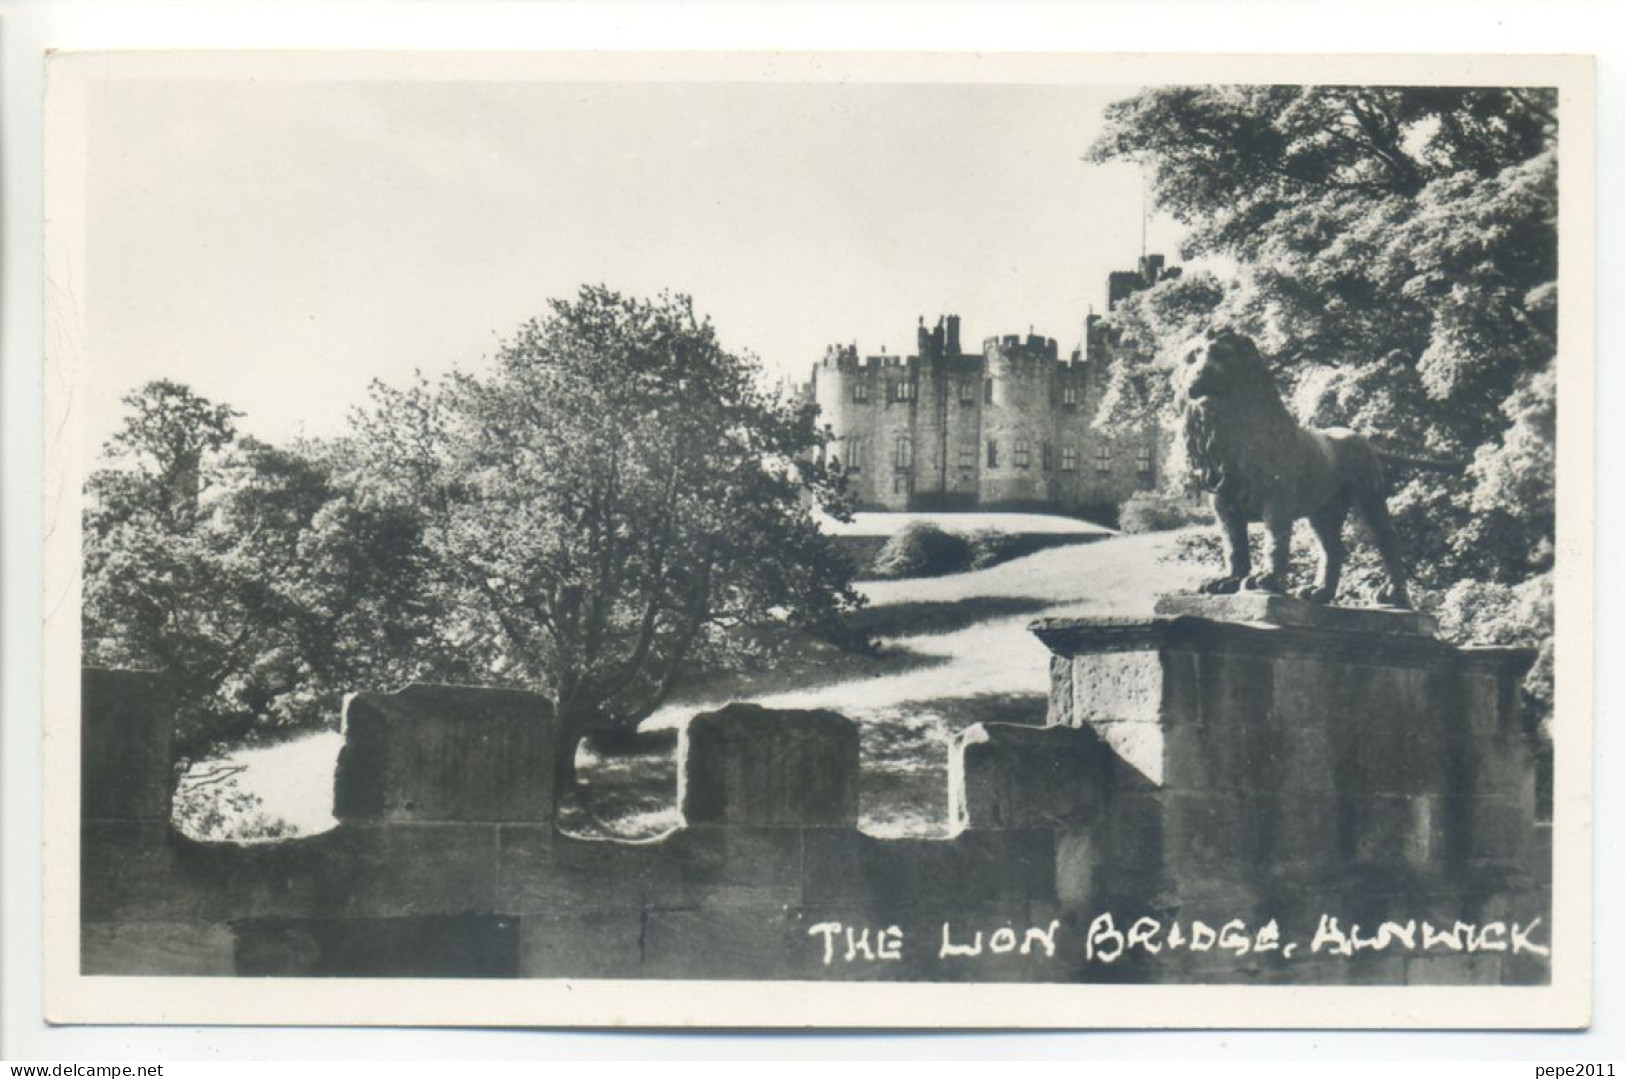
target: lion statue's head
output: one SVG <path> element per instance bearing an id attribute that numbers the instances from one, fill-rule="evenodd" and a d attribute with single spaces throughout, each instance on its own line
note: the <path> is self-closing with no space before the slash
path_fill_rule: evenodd
<path id="1" fill-rule="evenodd" d="M 1176 393 L 1183 406 L 1183 423 L 1187 457 L 1197 482 L 1206 490 L 1217 491 L 1222 485 L 1239 495 L 1255 493 L 1264 474 L 1274 472 L 1274 455 L 1287 449 L 1295 424 L 1282 401 L 1269 370 L 1255 343 L 1247 336 L 1226 328 L 1214 328 L 1188 343 L 1181 351 L 1174 381 Z"/>
<path id="2" fill-rule="evenodd" d="M 1182 357 L 1177 381 L 1182 397 L 1189 400 L 1220 398 L 1280 401 L 1269 371 L 1255 343 L 1248 337 L 1228 329 L 1216 328 L 1189 343 Z"/>

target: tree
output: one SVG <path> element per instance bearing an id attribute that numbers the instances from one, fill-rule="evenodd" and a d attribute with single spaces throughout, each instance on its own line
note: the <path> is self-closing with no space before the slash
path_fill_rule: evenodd
<path id="1" fill-rule="evenodd" d="M 1557 237 L 1556 99 L 1550 90 L 1518 88 L 1250 87 L 1203 86 L 1153 89 L 1111 105 L 1093 160 L 1135 160 L 1148 170 L 1155 202 L 1189 227 L 1185 258 L 1210 257 L 1226 271 L 1165 282 L 1120 304 L 1110 321 L 1133 353 L 1107 402 L 1108 419 L 1172 411 L 1164 362 L 1175 342 L 1201 325 L 1223 321 L 1253 336 L 1271 356 L 1302 420 L 1355 427 L 1400 450 L 1472 462 L 1455 473 L 1403 473 L 1391 505 L 1421 584 L 1443 594 L 1462 589 L 1485 596 L 1484 582 L 1515 588 L 1549 574 L 1553 558 Z M 1529 602 L 1523 640 L 1549 638 L 1549 606 Z"/>
<path id="2" fill-rule="evenodd" d="M 106 447 L 106 463 L 89 476 L 85 536 L 83 627 L 86 662 L 150 668 L 159 674 L 176 705 L 176 753 L 183 765 L 200 762 L 257 730 L 319 726 L 335 718 L 342 694 L 364 684 L 416 674 L 432 650 L 418 647 L 433 619 L 414 603 L 416 538 L 396 510 L 368 508 L 338 484 L 320 446 L 282 450 L 236 435 L 237 412 L 171 382 L 158 380 L 126 397 L 127 421 Z"/>
<path id="3" fill-rule="evenodd" d="M 839 480 L 818 463 L 825 438 L 810 407 L 764 393 L 756 361 L 728 353 L 686 296 L 640 301 L 590 286 L 503 342 L 488 377 L 454 376 L 438 386 L 375 387 L 372 406 L 357 415 L 353 442 L 368 491 L 419 513 L 441 607 L 458 621 L 448 632 L 487 678 L 532 688 L 552 698 L 561 728 L 561 779 L 574 783 L 574 747 L 588 731 L 633 729 L 700 663 L 737 663 L 788 626 L 838 635 L 840 612 L 856 603 L 848 565 L 815 523 L 815 506 L 842 507 Z"/>

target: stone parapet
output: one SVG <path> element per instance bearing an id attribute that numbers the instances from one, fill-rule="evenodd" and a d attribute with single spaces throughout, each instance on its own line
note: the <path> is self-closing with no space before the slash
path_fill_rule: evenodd
<path id="1" fill-rule="evenodd" d="M 324 834 L 264 844 L 202 843 L 181 837 L 168 822 L 171 714 L 150 675 L 87 671 L 83 704 L 85 811 L 79 834 L 82 974 L 722 978 L 1342 984 L 1544 983 L 1551 972 L 1541 953 L 1412 949 L 1237 956 L 1225 947 L 1141 949 L 1104 961 L 1113 933 L 1210 934 L 1241 923 L 1258 935 L 1269 925 L 1305 949 L 1328 914 L 1353 935 L 1428 921 L 1452 932 L 1523 932 L 1549 944 L 1550 836 L 1533 825 L 1533 751 L 1516 707 L 1525 651 L 1458 649 L 1394 620 L 1326 625 L 1267 602 L 1227 611 L 1266 616 L 1234 621 L 1181 613 L 1145 619 L 1044 621 L 1033 627 L 1053 651 L 1050 727 L 987 723 L 966 729 L 949 749 L 949 793 L 956 830 L 948 839 L 879 838 L 859 831 L 859 727 L 840 715 L 735 705 L 695 717 L 678 741 L 680 827 L 649 842 L 584 839 L 561 832 L 554 813 L 556 733 L 543 699 L 514 691 L 428 685 L 350 699 L 336 785 L 340 824 Z"/>

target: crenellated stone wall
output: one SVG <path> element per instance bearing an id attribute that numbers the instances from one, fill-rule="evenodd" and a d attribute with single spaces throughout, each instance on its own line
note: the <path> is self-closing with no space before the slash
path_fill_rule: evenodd
<path id="1" fill-rule="evenodd" d="M 1517 714 L 1517 680 L 1529 656 L 1514 650 L 1458 649 L 1430 638 L 1422 621 L 1243 597 L 1145 619 L 1043 621 L 1033 627 L 1054 653 L 1049 727 L 983 723 L 965 731 L 949 751 L 952 839 L 881 840 L 858 830 L 859 728 L 841 715 L 735 705 L 694 718 L 678 744 L 682 828 L 651 842 L 576 839 L 556 825 L 551 712 L 540 697 L 511 691 L 425 685 L 351 698 L 335 788 L 338 827 L 323 835 L 256 845 L 194 843 L 168 827 L 168 714 L 148 675 L 88 670 L 84 676 L 85 788 L 81 867 L 82 967 L 87 974 L 734 978 L 1413 984 L 1547 981 L 1549 862 L 1534 820 L 1532 745 Z"/>

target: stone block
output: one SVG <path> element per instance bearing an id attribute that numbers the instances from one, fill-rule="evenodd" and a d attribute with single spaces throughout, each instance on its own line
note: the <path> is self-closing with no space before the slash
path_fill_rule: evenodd
<path id="1" fill-rule="evenodd" d="M 1333 793 L 1337 790 L 1333 733 L 1325 727 L 1301 727 L 1279 726 L 1263 732 L 1255 732 L 1249 751 L 1251 790 L 1274 791 L 1284 795 Z"/>
<path id="2" fill-rule="evenodd" d="M 498 829 L 491 825 L 422 824 L 342 825 L 335 837 L 331 864 L 323 875 L 326 888 L 317 897 L 318 909 L 355 917 L 378 917 L 489 912 L 497 908 Z"/>
<path id="3" fill-rule="evenodd" d="M 802 893 L 802 833 L 799 829 L 731 827 L 686 829 L 671 835 L 661 847 L 658 883 L 651 894 L 655 903 L 731 910 L 799 903 Z"/>
<path id="4" fill-rule="evenodd" d="M 1056 859 L 1055 878 L 1056 898 L 1059 903 L 1082 906 L 1091 903 L 1097 892 L 1097 870 L 1104 859 L 1105 838 L 1097 829 L 1085 828 L 1060 832 L 1056 838 Z"/>
<path id="5" fill-rule="evenodd" d="M 1421 956 L 1407 960 L 1406 968 L 1406 983 L 1410 985 L 1500 985 L 1502 978 L 1502 956 L 1497 953 L 1477 953 L 1469 955 L 1446 954 Z"/>
<path id="6" fill-rule="evenodd" d="M 1463 675 L 1461 681 L 1461 694 L 1467 721 L 1474 734 L 1486 737 L 1499 736 L 1514 728 L 1519 710 L 1516 679 L 1505 676 L 1494 668 L 1470 670 Z"/>
<path id="7" fill-rule="evenodd" d="M 1055 726 L 1038 728 L 996 723 L 973 725 L 960 733 L 949 750 L 950 822 L 966 828 L 1029 828 L 1082 823 L 1095 819 L 1101 811 L 1114 754 L 1092 730 Z"/>
<path id="8" fill-rule="evenodd" d="M 662 890 L 676 886 L 675 856 L 669 851 L 672 835 L 647 844 L 578 839 L 557 833 L 551 827 L 508 825 L 499 830 L 497 909 L 524 914 L 553 911 L 635 908 Z"/>
<path id="9" fill-rule="evenodd" d="M 344 716 L 345 744 L 339 756 L 335 786 L 335 815 L 342 821 L 545 821 L 553 818 L 555 804 L 557 732 L 550 704 L 542 696 L 517 690 L 414 684 L 394 693 L 358 693 L 347 699 Z"/>
<path id="10" fill-rule="evenodd" d="M 1402 865 L 1418 869 L 1442 859 L 1444 854 L 1444 823 L 1439 799 L 1423 795 L 1381 794 L 1346 795 L 1342 802 L 1351 816 L 1346 844 L 1355 860 L 1372 865 Z"/>
<path id="11" fill-rule="evenodd" d="M 1283 656 L 1272 662 L 1271 725 L 1276 730 L 1300 730 L 1329 727 L 1348 727 L 1351 721 L 1350 708 L 1351 696 L 1344 687 L 1347 671 L 1343 666 L 1301 656 Z"/>
<path id="12" fill-rule="evenodd" d="M 511 978 L 519 974 L 519 919 L 482 913 L 450 916 L 317 919 L 251 919 L 235 923 L 235 965 L 238 974 L 252 976 Z"/>
<path id="13" fill-rule="evenodd" d="M 1068 720 L 1072 726 L 1090 725 L 1099 722 L 1126 721 L 1161 722 L 1164 718 L 1163 700 L 1164 678 L 1161 660 L 1156 651 L 1082 652 L 1071 657 L 1071 697 Z M 1056 724 L 1056 716 L 1052 715 L 1049 722 Z"/>
<path id="14" fill-rule="evenodd" d="M 1530 800 L 1481 797 L 1468 800 L 1465 810 L 1467 826 L 1465 857 L 1471 861 L 1485 861 L 1503 863 L 1510 867 L 1531 866 L 1531 853 L 1535 848 L 1536 828 Z"/>
<path id="15" fill-rule="evenodd" d="M 1404 734 L 1393 734 L 1351 722 L 1328 730 L 1333 778 L 1337 791 L 1350 794 L 1421 794 L 1444 795 L 1450 791 L 1454 760 L 1453 748 L 1426 724 Z"/>
<path id="16" fill-rule="evenodd" d="M 1053 654 L 1050 658 L 1050 686 L 1048 710 L 1045 721 L 1047 725 L 1062 726 L 1077 726 L 1073 712 L 1072 673 L 1072 660 L 1068 657 Z"/>
<path id="17" fill-rule="evenodd" d="M 856 825 L 858 810 L 859 733 L 855 723 L 829 711 L 771 710 L 752 704 L 737 704 L 696 716 L 684 730 L 678 746 L 678 798 L 683 816 L 690 825 L 717 824 L 784 827 L 801 826 Z"/>
<path id="18" fill-rule="evenodd" d="M 1470 763 L 1471 781 L 1459 792 L 1484 797 L 1494 797 L 1528 803 L 1533 813 L 1536 795 L 1536 745 L 1533 738 L 1521 732 L 1510 732 L 1491 737 L 1462 738 L 1464 755 Z"/>
<path id="19" fill-rule="evenodd" d="M 1122 767 L 1115 770 L 1118 774 L 1131 773 L 1139 777 L 1142 783 L 1154 787 L 1162 787 L 1166 781 L 1166 740 L 1169 733 L 1161 724 L 1136 720 L 1123 722 L 1113 721 L 1097 721 L 1089 724 L 1099 739 L 1114 755 Z"/>
<path id="20" fill-rule="evenodd" d="M 1167 730 L 1162 734 L 1163 756 L 1160 785 L 1170 790 L 1191 791 L 1243 791 L 1256 788 L 1279 778 L 1267 768 L 1267 756 L 1275 742 L 1274 733 L 1266 727 L 1200 724 L 1193 724 Z"/>
<path id="21" fill-rule="evenodd" d="M 1341 862 L 1343 858 L 1342 847 L 1344 800 L 1329 792 L 1309 793 L 1281 793 L 1256 795 L 1259 818 L 1260 840 L 1268 865 L 1277 872 L 1286 870 L 1294 875 L 1313 874 L 1316 869 Z"/>
<path id="22" fill-rule="evenodd" d="M 122 921 L 114 923 L 84 922 L 81 928 L 80 974 L 88 975 L 151 976 L 228 976 L 235 973 L 234 958 L 235 937 L 229 925 L 215 923 Z"/>
<path id="23" fill-rule="evenodd" d="M 353 838 L 345 828 L 305 837 L 255 844 L 208 843 L 176 838 L 173 884 L 192 897 L 202 915 L 212 919 L 229 920 L 253 917 L 291 917 L 342 909 L 356 865 Z"/>
<path id="24" fill-rule="evenodd" d="M 811 906 L 828 903 L 871 903 L 880 911 L 897 912 L 915 908 L 1010 899 L 1052 898 L 1055 892 L 1056 834 L 1050 829 L 966 831 L 951 840 L 878 840 L 854 831 L 812 828 L 804 833 L 803 879 L 804 903 Z"/>
<path id="25" fill-rule="evenodd" d="M 202 900 L 184 885 L 176 865 L 176 841 L 167 821 L 90 821 L 82 823 L 80 839 L 80 909 L 84 921 L 188 921 L 202 918 Z"/>
<path id="26" fill-rule="evenodd" d="M 612 907 L 608 909 L 539 911 L 525 914 L 520 921 L 520 978 L 633 978 L 641 975 L 646 913 L 643 909 Z"/>
<path id="27" fill-rule="evenodd" d="M 1161 791 L 1115 793 L 1109 801 L 1101 830 L 1104 836 L 1102 859 L 1118 866 L 1161 866 L 1164 846 L 1164 808 L 1167 795 Z"/>
<path id="28" fill-rule="evenodd" d="M 644 923 L 641 971 L 643 977 L 688 978 L 775 979 L 790 977 L 792 958 L 788 912 L 782 908 L 737 910 L 649 910 Z"/>
<path id="29" fill-rule="evenodd" d="M 1199 723 L 1240 729 L 1272 726 L 1274 673 L 1271 660 L 1250 655 L 1215 652 L 1200 655 L 1198 669 Z"/>
<path id="30" fill-rule="evenodd" d="M 83 820 L 147 820 L 169 822 L 172 806 L 174 713 L 157 675 L 150 672 L 85 668 L 81 677 L 81 816 Z"/>
<path id="31" fill-rule="evenodd" d="M 1162 798 L 1163 865 L 1173 876 L 1202 880 L 1252 879 L 1267 867 L 1266 846 L 1262 828 L 1263 814 L 1258 801 L 1236 792 L 1171 793 Z"/>

